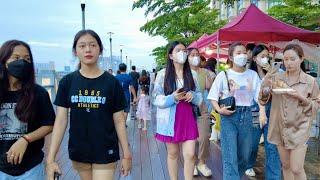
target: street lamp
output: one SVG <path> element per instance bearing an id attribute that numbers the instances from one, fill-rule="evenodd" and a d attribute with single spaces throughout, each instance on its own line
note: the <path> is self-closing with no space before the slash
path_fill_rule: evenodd
<path id="1" fill-rule="evenodd" d="M 126 65 L 128 65 L 128 56 L 126 54 Z"/>
<path id="2" fill-rule="evenodd" d="M 123 62 L 122 55 L 122 51 L 123 53 L 122 47 L 125 45 L 120 45 L 120 55 L 121 63 Z"/>
<path id="3" fill-rule="evenodd" d="M 112 35 L 115 33 L 111 32 L 108 32 L 109 36 L 110 44 L 110 59 L 112 62 Z"/>
<path id="4" fill-rule="evenodd" d="M 132 66 L 132 59 L 130 59 L 129 64 L 130 69 Z"/>
<path id="5" fill-rule="evenodd" d="M 81 0 L 81 4 L 82 16 L 82 29 L 85 30 L 85 0 Z"/>

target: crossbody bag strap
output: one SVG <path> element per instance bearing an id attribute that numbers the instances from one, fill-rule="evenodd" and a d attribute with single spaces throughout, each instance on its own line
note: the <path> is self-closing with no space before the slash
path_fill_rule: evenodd
<path id="1" fill-rule="evenodd" d="M 230 86 L 227 73 L 228 72 L 224 71 L 226 78 L 229 92 L 230 93 L 231 89 L 230 91 Z"/>

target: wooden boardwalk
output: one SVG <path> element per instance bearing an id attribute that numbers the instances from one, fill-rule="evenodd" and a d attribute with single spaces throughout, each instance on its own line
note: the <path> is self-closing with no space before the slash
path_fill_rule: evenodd
<path id="1" fill-rule="evenodd" d="M 155 140 L 154 136 L 155 128 L 155 122 L 149 123 L 147 133 L 137 128 L 137 121 L 130 120 L 127 122 L 128 126 L 128 136 L 133 156 L 133 167 L 130 180 L 169 180 L 166 158 L 167 153 L 165 144 Z M 309 179 L 314 180 L 320 180 L 320 145 L 319 140 L 312 139 L 309 145 L 309 149 L 307 154 L 305 168 Z M 57 157 L 57 160 L 63 170 L 62 180 L 77 180 L 81 179 L 73 169 L 68 156 L 67 140 L 68 142 L 68 133 L 66 133 Z M 218 180 L 222 180 L 222 169 L 221 152 L 219 144 L 212 143 L 211 144 L 211 150 L 210 157 L 207 163 L 213 172 L 213 176 L 211 178 L 195 177 L 194 180 L 208 180 L 206 179 Z M 263 145 L 260 145 L 257 163 L 255 170 L 258 175 L 254 178 L 250 178 L 244 177 L 243 179 L 257 180 L 264 179 L 264 152 Z M 180 156 L 179 167 L 179 179 L 183 180 L 183 162 Z M 117 169 L 114 180 L 126 180 L 120 176 L 118 168 Z"/>

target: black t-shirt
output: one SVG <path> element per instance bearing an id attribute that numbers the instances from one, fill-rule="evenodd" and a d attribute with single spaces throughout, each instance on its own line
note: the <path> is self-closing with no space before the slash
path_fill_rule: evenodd
<path id="1" fill-rule="evenodd" d="M 125 97 L 121 86 L 116 78 L 106 72 L 96 78 L 90 79 L 81 75 L 79 71 L 75 71 L 62 78 L 60 82 L 55 102 L 54 103 L 55 105 L 71 109 L 70 114 L 70 127 L 69 131 L 70 135 L 69 140 L 69 147 L 68 147 L 70 159 L 78 162 L 104 164 L 110 163 L 119 160 L 119 148 L 117 135 L 113 119 L 113 114 L 124 109 L 126 105 Z"/>
<path id="2" fill-rule="evenodd" d="M 150 78 L 147 76 L 141 76 L 139 79 L 139 84 L 142 86 L 149 86 L 150 84 Z"/>
<path id="3" fill-rule="evenodd" d="M 15 176 L 20 175 L 36 166 L 37 165 L 42 162 L 44 155 L 42 149 L 44 145 L 44 138 L 33 142 L 28 145 L 21 164 L 19 165 L 12 165 L 7 162 L 7 155 L 6 153 L 10 148 L 18 139 L 24 135 L 34 131 L 43 126 L 51 126 L 54 124 L 55 116 L 54 110 L 47 91 L 43 87 L 36 85 L 35 89 L 34 110 L 34 114 L 33 118 L 26 123 L 22 122 L 18 120 L 14 112 L 17 101 L 20 97 L 22 92 L 20 91 L 12 91 L 8 93 L 3 102 L 0 106 L 0 157 L 0 171 Z"/>
<path id="4" fill-rule="evenodd" d="M 138 86 L 138 81 L 140 76 L 138 72 L 135 72 L 133 71 L 128 74 L 131 76 L 131 77 L 133 81 L 133 86 L 136 87 Z"/>

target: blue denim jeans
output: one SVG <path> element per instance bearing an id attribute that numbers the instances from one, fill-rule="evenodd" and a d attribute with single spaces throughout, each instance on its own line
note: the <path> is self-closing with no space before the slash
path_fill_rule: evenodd
<path id="1" fill-rule="evenodd" d="M 264 138 L 265 158 L 265 179 L 268 180 L 280 180 L 281 178 L 281 164 L 279 154 L 276 145 L 272 144 L 271 144 L 267 141 L 268 129 L 268 121 L 267 124 L 261 129 L 259 124 L 253 124 L 253 128 L 252 141 L 253 141 L 252 146 L 252 150 L 249 162 L 247 169 L 252 168 L 253 168 L 256 162 L 256 161 L 260 139 L 260 138 L 263 133 Z M 267 118 L 269 118 L 271 105 L 269 102 L 266 106 L 266 112 Z"/>
<path id="2" fill-rule="evenodd" d="M 44 180 L 45 178 L 44 165 L 45 164 L 41 163 L 40 164 L 31 169 L 23 174 L 19 176 L 12 176 L 7 174 L 0 171 L 0 180 Z"/>
<path id="3" fill-rule="evenodd" d="M 236 112 L 229 116 L 221 115 L 221 147 L 222 151 L 223 171 L 223 180 L 240 180 L 246 170 L 250 155 L 252 144 L 252 138 L 247 138 L 252 136 L 252 116 L 250 107 L 236 107 Z"/>

